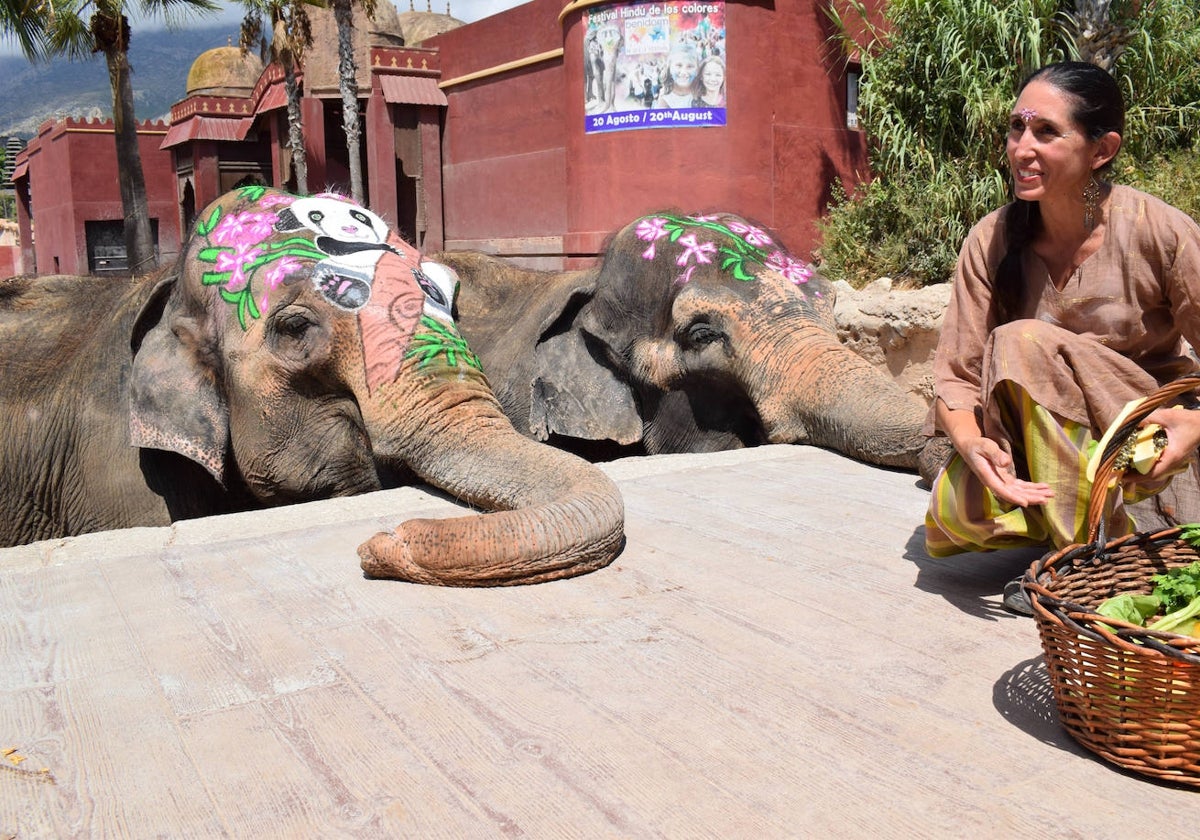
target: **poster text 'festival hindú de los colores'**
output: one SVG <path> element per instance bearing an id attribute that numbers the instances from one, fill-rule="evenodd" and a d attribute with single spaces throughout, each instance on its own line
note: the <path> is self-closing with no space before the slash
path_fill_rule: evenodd
<path id="1" fill-rule="evenodd" d="M 595 7 L 584 12 L 586 31 L 584 42 L 585 131 L 589 133 L 660 127 L 725 126 L 727 96 L 725 6 L 723 0 L 712 2 L 649 2 L 613 4 Z"/>

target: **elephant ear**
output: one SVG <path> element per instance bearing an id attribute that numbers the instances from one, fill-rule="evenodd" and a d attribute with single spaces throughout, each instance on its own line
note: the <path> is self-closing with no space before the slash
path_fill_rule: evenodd
<path id="1" fill-rule="evenodd" d="M 632 389 L 608 364 L 606 351 L 578 327 L 579 314 L 591 298 L 592 288 L 578 287 L 565 296 L 566 304 L 545 320 L 534 349 L 529 420 L 531 434 L 544 441 L 555 435 L 584 440 L 611 440 L 622 445 L 637 443 L 642 437 L 643 423 Z"/>
<path id="2" fill-rule="evenodd" d="M 228 408 L 209 360 L 202 318 L 185 313 L 177 274 L 158 282 L 136 319 L 131 339 L 133 358 L 130 380 L 130 425 L 132 446 L 176 452 L 202 465 L 224 486 L 229 433 Z"/>

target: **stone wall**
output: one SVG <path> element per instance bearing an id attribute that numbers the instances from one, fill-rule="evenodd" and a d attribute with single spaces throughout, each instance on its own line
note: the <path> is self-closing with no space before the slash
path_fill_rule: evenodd
<path id="1" fill-rule="evenodd" d="M 842 281 L 834 284 L 837 296 L 835 314 L 838 336 L 845 345 L 857 351 L 908 389 L 916 401 L 928 407 L 933 399 L 932 362 L 951 288 L 949 282 L 917 289 L 896 289 L 889 278 L 881 278 L 859 291 Z"/>

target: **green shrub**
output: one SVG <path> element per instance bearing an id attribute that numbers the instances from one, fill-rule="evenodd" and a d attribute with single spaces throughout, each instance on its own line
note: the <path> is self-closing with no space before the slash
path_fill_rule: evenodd
<path id="1" fill-rule="evenodd" d="M 1115 179 L 1154 195 L 1190 214 L 1195 220 L 1200 221 L 1200 150 L 1182 149 L 1137 163 L 1118 158 Z"/>

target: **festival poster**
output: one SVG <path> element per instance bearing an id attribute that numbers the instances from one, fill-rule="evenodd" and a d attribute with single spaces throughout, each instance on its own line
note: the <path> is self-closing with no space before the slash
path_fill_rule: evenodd
<path id="1" fill-rule="evenodd" d="M 646 128 L 712 126 L 726 125 L 726 41 L 724 0 L 708 2 L 638 2 L 600 6 L 585 10 L 584 65 L 585 132 L 590 133 Z"/>

